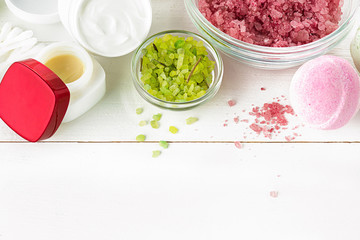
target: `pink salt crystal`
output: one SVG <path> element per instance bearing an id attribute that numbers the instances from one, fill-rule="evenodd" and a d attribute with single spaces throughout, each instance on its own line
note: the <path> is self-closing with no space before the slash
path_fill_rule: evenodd
<path id="1" fill-rule="evenodd" d="M 215 26 L 220 30 L 233 37 L 246 42 L 253 44 L 272 47 L 290 47 L 310 43 L 324 37 L 337 29 L 342 15 L 341 9 L 344 3 L 343 0 L 263 0 L 199 0 L 198 5 L 200 12 Z"/>
<path id="2" fill-rule="evenodd" d="M 236 124 L 240 123 L 239 122 L 239 116 L 238 116 L 233 119 Z"/>
<path id="3" fill-rule="evenodd" d="M 258 125 L 254 123 L 250 125 L 250 128 L 255 132 L 259 134 L 262 132 L 262 128 Z"/>
<path id="4" fill-rule="evenodd" d="M 285 136 L 286 141 L 289 142 L 290 142 L 296 138 L 292 136 Z"/>
<path id="5" fill-rule="evenodd" d="M 298 125 L 293 128 L 291 129 L 294 130 L 295 130 L 299 128 L 301 126 Z"/>
<path id="6" fill-rule="evenodd" d="M 241 142 L 237 141 L 234 142 L 236 148 L 241 149 L 242 147 L 242 146 Z"/>
<path id="7" fill-rule="evenodd" d="M 261 107 L 253 107 L 252 112 L 249 113 L 249 115 L 255 116 L 254 123 L 251 124 L 250 127 L 253 131 L 259 134 L 263 133 L 264 137 L 271 139 L 274 132 L 274 130 L 279 130 L 280 128 L 288 125 L 288 121 L 285 116 L 285 114 L 295 115 L 291 106 L 287 105 L 282 105 L 276 102 L 266 103 Z M 262 128 L 259 124 L 264 126 Z"/>
<path id="8" fill-rule="evenodd" d="M 271 191 L 270 193 L 270 197 L 275 198 L 277 198 L 279 194 L 279 192 L 277 191 Z"/>
<path id="9" fill-rule="evenodd" d="M 229 100 L 228 103 L 229 106 L 232 107 L 236 105 L 236 101 L 234 100 Z"/>
<path id="10" fill-rule="evenodd" d="M 264 137 L 271 139 L 272 139 L 272 135 L 273 129 L 269 129 L 265 126 L 266 127 L 263 127 L 262 131 L 264 135 Z"/>

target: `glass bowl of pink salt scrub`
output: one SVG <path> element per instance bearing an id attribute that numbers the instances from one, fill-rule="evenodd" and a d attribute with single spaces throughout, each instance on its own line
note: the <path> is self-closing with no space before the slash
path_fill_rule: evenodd
<path id="1" fill-rule="evenodd" d="M 201 34 L 225 54 L 241 62 L 258 68 L 275 70 L 289 68 L 300 65 L 312 59 L 327 53 L 344 39 L 354 28 L 359 10 L 360 0 L 318 0 L 314 1 L 298 0 L 254 0 L 250 1 L 238 0 L 184 0 L 187 11 L 192 21 Z"/>
<path id="2" fill-rule="evenodd" d="M 223 62 L 220 54 L 209 41 L 197 34 L 191 32 L 179 30 L 171 30 L 158 33 L 145 40 L 135 52 L 132 58 L 131 65 L 131 72 L 134 85 L 140 96 L 150 103 L 159 107 L 174 110 L 182 110 L 192 108 L 204 103 L 214 97 L 220 87 L 223 76 Z"/>

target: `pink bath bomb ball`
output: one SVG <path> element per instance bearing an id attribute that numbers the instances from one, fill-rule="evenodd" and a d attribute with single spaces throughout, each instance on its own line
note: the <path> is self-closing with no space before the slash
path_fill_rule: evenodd
<path id="1" fill-rule="evenodd" d="M 290 100 L 296 114 L 300 117 L 311 127 L 321 129 L 336 129 L 342 127 L 349 122 L 358 110 L 360 93 L 360 80 L 357 72 L 347 60 L 338 57 L 326 55 L 312 60 L 301 66 L 295 74 L 292 80 L 290 90 Z"/>

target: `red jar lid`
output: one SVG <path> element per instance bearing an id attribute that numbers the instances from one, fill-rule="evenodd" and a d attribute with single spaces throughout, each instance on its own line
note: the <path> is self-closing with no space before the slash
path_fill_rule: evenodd
<path id="1" fill-rule="evenodd" d="M 29 59 L 12 64 L 6 73 L 0 85 L 0 116 L 5 123 L 18 134 L 25 139 L 32 142 L 49 138 L 56 132 L 64 117 L 69 104 L 70 97 L 70 93 L 67 87 L 59 77 L 43 64 L 33 59 Z"/>

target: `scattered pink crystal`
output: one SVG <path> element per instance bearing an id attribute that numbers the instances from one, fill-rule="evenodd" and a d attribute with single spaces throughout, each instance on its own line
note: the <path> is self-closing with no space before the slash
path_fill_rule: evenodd
<path id="1" fill-rule="evenodd" d="M 339 26 L 342 14 L 341 9 L 345 0 L 198 0 L 199 11 L 215 26 L 225 33 L 237 39 L 253 44 L 272 47 L 288 47 L 301 45 L 313 42 L 335 31 Z"/>
<path id="2" fill-rule="evenodd" d="M 245 129 L 249 130 L 242 133 L 243 140 L 244 139 L 251 135 L 261 135 L 269 139 L 279 136 L 282 134 L 286 141 L 292 141 L 301 136 L 297 131 L 301 127 L 304 125 L 297 125 L 293 127 L 290 127 L 288 119 L 288 115 L 296 116 L 296 115 L 293 109 L 290 105 L 282 104 L 277 101 L 285 101 L 286 97 L 283 95 L 280 97 L 275 97 L 271 102 L 258 106 L 251 104 L 251 111 L 248 111 L 245 109 L 240 110 L 244 113 L 248 112 L 250 118 L 241 118 L 235 111 L 233 120 L 235 124 L 242 123 L 244 123 L 249 126 Z M 228 126 L 230 121 L 226 119 L 223 124 L 224 128 Z M 244 127 L 244 124 L 240 125 Z M 243 113 L 241 116 L 243 117 Z"/>
<path id="3" fill-rule="evenodd" d="M 232 107 L 236 105 L 236 101 L 234 100 L 229 100 L 228 103 L 229 106 Z"/>
<path id="4" fill-rule="evenodd" d="M 236 124 L 240 123 L 239 122 L 239 116 L 238 116 L 233 119 Z"/>
<path id="5" fill-rule="evenodd" d="M 296 139 L 295 138 L 294 136 L 285 136 L 285 140 L 288 142 L 290 142 Z"/>
<path id="6" fill-rule="evenodd" d="M 237 141 L 234 142 L 236 148 L 241 149 L 242 147 L 242 146 L 241 142 Z"/>
<path id="7" fill-rule="evenodd" d="M 270 193 L 270 197 L 275 198 L 277 198 L 279 194 L 279 192 L 277 191 L 271 191 Z"/>
<path id="8" fill-rule="evenodd" d="M 260 135 L 262 132 L 265 138 L 272 139 L 272 135 L 275 130 L 279 132 L 280 129 L 287 130 L 288 121 L 285 115 L 286 114 L 294 115 L 294 111 L 291 106 L 287 105 L 283 105 L 277 102 L 273 102 L 271 103 L 266 103 L 261 107 L 255 105 L 250 113 L 249 111 L 249 115 L 255 116 L 254 122 L 249 126 L 253 131 Z M 293 137 L 287 137 L 286 140 L 290 139 L 291 142 Z"/>

